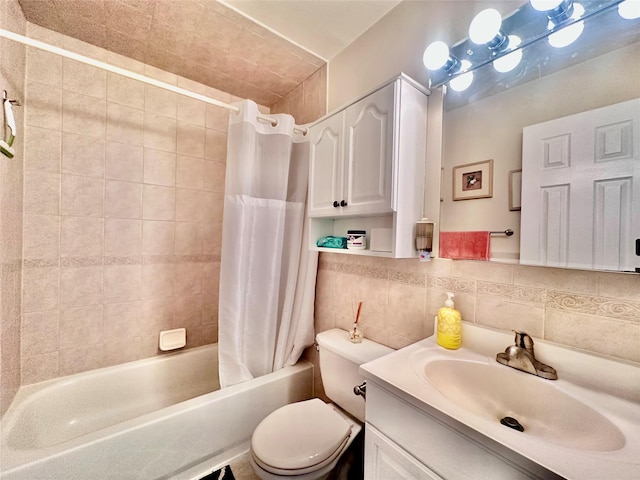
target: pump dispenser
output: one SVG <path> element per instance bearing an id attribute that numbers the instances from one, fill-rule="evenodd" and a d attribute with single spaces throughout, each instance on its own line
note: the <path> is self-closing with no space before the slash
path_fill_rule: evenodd
<path id="1" fill-rule="evenodd" d="M 454 294 L 450 292 L 446 292 L 448 297 L 443 306 L 438 310 L 437 319 L 437 343 L 441 346 L 445 348 L 454 350 L 460 348 L 461 344 L 461 317 L 460 312 L 455 309 L 453 300 Z"/>

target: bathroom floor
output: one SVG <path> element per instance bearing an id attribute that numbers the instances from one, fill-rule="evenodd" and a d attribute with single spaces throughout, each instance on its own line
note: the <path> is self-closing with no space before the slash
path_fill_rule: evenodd
<path id="1" fill-rule="evenodd" d="M 250 464 L 249 459 L 249 453 L 245 453 L 245 454 L 239 457 L 230 463 L 230 466 L 236 480 L 260 480 L 258 476 L 254 472 Z"/>
<path id="2" fill-rule="evenodd" d="M 232 473 L 231 475 L 227 474 L 221 478 L 219 470 L 202 478 L 199 480 L 260 480 L 258 476 L 255 475 L 249 461 L 249 453 L 247 453 L 237 458 L 229 464 L 229 469 Z"/>

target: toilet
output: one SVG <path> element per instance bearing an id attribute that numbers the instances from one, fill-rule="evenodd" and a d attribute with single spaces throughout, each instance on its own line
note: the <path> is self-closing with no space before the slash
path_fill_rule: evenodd
<path id="1" fill-rule="evenodd" d="M 319 347 L 320 371 L 325 393 L 336 404 L 328 404 L 317 398 L 285 405 L 267 416 L 255 429 L 251 439 L 250 462 L 257 476 L 263 480 L 287 479 L 292 480 L 318 480 L 327 478 L 361 429 L 364 421 L 365 407 L 364 397 L 354 394 L 354 387 L 360 385 L 364 380 L 358 371 L 360 365 L 392 352 L 390 348 L 366 339 L 357 344 L 350 342 L 348 332 L 340 329 L 332 329 L 318 334 L 315 339 Z"/>

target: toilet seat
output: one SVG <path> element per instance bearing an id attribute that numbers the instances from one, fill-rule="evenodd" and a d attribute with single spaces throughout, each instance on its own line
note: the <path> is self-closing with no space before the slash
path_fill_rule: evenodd
<path id="1" fill-rule="evenodd" d="M 336 461 L 343 451 L 349 440 L 348 436 L 339 447 L 326 459 L 316 464 L 300 469 L 286 469 L 278 468 L 272 465 L 264 464 L 252 451 L 252 458 L 258 466 L 268 472 L 278 476 L 299 476 L 317 471 Z"/>
<path id="2" fill-rule="evenodd" d="M 261 468 L 276 475 L 299 475 L 315 471 L 331 463 L 339 457 L 350 439 L 353 425 L 334 409 L 319 399 L 314 399 L 287 405 L 273 412 L 262 421 L 254 431 L 251 441 L 252 457 Z"/>

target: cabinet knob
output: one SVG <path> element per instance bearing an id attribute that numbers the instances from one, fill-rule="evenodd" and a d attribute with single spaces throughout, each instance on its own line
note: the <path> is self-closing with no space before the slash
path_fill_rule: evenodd
<path id="1" fill-rule="evenodd" d="M 333 207 L 336 208 L 340 206 L 341 205 L 337 202 L 339 201 L 334 201 L 333 203 Z"/>
<path id="2" fill-rule="evenodd" d="M 345 200 L 341 200 L 340 205 L 340 206 L 345 207 L 347 206 L 347 202 Z"/>

